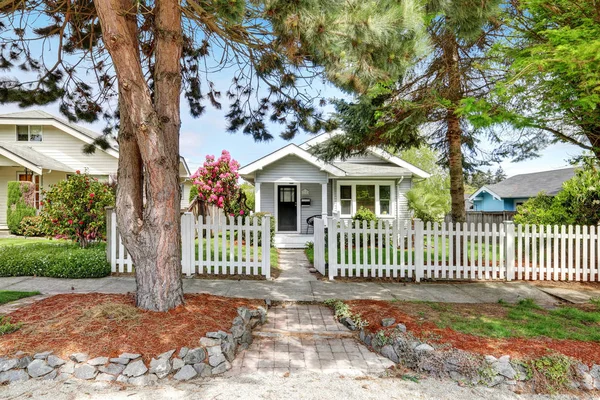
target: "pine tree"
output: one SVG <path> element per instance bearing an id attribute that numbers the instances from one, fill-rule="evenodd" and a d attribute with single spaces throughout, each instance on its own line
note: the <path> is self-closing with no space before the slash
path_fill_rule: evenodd
<path id="1" fill-rule="evenodd" d="M 180 260 L 179 165 L 180 95 L 186 100 L 194 117 L 201 117 L 207 103 L 220 109 L 223 91 L 214 81 L 214 74 L 228 68 L 234 77 L 224 94 L 231 103 L 227 115 L 230 131 L 240 130 L 258 140 L 272 139 L 265 120 L 284 125 L 282 137 L 291 138 L 300 130 L 317 132 L 328 127 L 318 111 L 317 99 L 303 88 L 323 75 L 346 90 L 362 91 L 376 80 L 390 78 L 390 72 L 402 73 L 420 44 L 421 27 L 411 23 L 421 11 L 416 2 L 387 0 L 371 3 L 356 0 L 295 2 L 279 1 L 177 0 L 87 0 L 29 1 L 5 0 L 0 3 L 0 68 L 6 71 L 21 70 L 27 75 L 22 80 L 5 77 L 0 80 L 0 103 L 16 103 L 23 107 L 59 102 L 61 112 L 71 121 L 95 121 L 102 117 L 110 122 L 106 133 L 118 126 L 119 155 L 116 206 L 119 231 L 136 267 L 137 305 L 147 310 L 165 311 L 183 303 Z M 403 26 L 405 37 L 390 34 Z M 105 147 L 108 141 L 100 139 L 95 145 Z"/>

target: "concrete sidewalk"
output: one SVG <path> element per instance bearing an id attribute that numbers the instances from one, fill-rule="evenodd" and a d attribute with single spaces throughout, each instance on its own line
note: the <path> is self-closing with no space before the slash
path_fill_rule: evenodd
<path id="1" fill-rule="evenodd" d="M 538 304 L 548 306 L 556 303 L 556 299 L 536 287 L 523 282 L 473 283 L 416 284 L 361 282 L 311 281 L 239 281 L 227 280 L 183 279 L 185 293 L 209 293 L 214 295 L 245 298 L 271 299 L 281 301 L 321 301 L 332 298 L 345 299 L 411 300 L 459 303 L 484 303 L 497 302 L 501 299 L 508 302 L 515 302 L 527 298 L 533 298 Z M 94 279 L 64 279 L 33 277 L 0 278 L 0 290 L 30 291 L 37 290 L 45 294 L 98 292 L 103 293 L 125 293 L 135 291 L 135 279 L 131 277 L 110 277 Z"/>

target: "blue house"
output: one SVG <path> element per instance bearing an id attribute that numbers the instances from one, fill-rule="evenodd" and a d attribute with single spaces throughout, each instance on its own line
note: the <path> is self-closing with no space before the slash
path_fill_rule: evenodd
<path id="1" fill-rule="evenodd" d="M 564 168 L 555 170 L 526 174 L 516 175 L 496 184 L 488 185 L 482 187 L 468 198 L 473 203 L 473 207 L 471 211 L 485 211 L 489 212 L 512 211 L 516 211 L 517 206 L 521 205 L 530 198 L 535 196 L 542 192 L 550 196 L 556 195 L 562 188 L 563 183 L 572 178 L 575 174 L 575 168 Z"/>

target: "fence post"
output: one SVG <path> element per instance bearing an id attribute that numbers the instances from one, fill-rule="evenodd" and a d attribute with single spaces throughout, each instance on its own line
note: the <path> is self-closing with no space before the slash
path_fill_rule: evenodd
<path id="1" fill-rule="evenodd" d="M 328 276 L 329 280 L 334 280 L 337 270 L 337 225 L 339 220 L 331 217 L 327 217 L 328 244 Z M 345 249 L 341 249 L 342 253 Z"/>
<path id="2" fill-rule="evenodd" d="M 419 282 L 424 275 L 423 271 L 424 267 L 423 257 L 424 247 L 423 221 L 419 219 L 415 219 L 415 230 L 414 249 L 415 253 L 414 257 L 415 265 L 415 281 Z"/>
<path id="3" fill-rule="evenodd" d="M 111 244 L 113 240 L 111 233 L 111 229 L 113 221 L 112 220 L 112 213 L 113 207 L 107 206 L 109 207 L 105 207 L 106 227 L 106 257 L 108 262 L 111 262 L 111 256 L 110 258 L 111 248 Z"/>
<path id="4" fill-rule="evenodd" d="M 107 225 L 107 237 L 110 237 L 110 241 L 107 245 L 107 249 L 110 253 L 109 254 L 109 259 L 111 266 L 111 272 L 116 273 L 117 271 L 117 267 L 116 263 L 117 259 L 117 247 L 119 244 L 120 239 L 117 235 L 117 222 L 116 213 L 114 208 L 110 207 L 107 212 L 107 216 L 110 221 L 110 231 Z"/>
<path id="5" fill-rule="evenodd" d="M 270 240 L 271 236 L 270 227 L 270 215 L 263 216 L 262 223 L 261 243 L 262 247 L 262 262 L 261 264 L 263 273 L 266 279 L 270 279 L 270 247 L 271 245 Z"/>
<path id="6" fill-rule="evenodd" d="M 182 272 L 186 274 L 189 278 L 192 274 L 192 265 L 191 263 L 192 257 L 190 249 L 194 247 L 189 244 L 194 242 L 194 236 L 192 233 L 192 224 L 189 223 L 193 221 L 193 214 L 188 212 L 182 214 L 181 219 L 181 229 L 182 251 Z"/>
<path id="7" fill-rule="evenodd" d="M 512 281 L 515 277 L 515 227 L 513 221 L 504 221 L 505 230 L 505 236 L 506 240 L 505 247 L 506 254 L 505 255 L 505 261 L 506 277 L 507 281 Z"/>

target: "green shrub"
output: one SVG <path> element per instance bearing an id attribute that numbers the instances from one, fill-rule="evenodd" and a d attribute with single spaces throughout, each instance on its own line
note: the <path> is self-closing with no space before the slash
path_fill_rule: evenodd
<path id="1" fill-rule="evenodd" d="M 22 219 L 20 225 L 20 230 L 22 235 L 28 237 L 33 237 L 46 236 L 47 232 L 42 216 L 29 216 Z"/>
<path id="2" fill-rule="evenodd" d="M 190 190 L 189 197 L 189 203 L 192 203 L 198 195 L 198 190 L 197 186 L 193 185 Z"/>
<path id="3" fill-rule="evenodd" d="M 537 384 L 552 394 L 562 389 L 567 389 L 570 381 L 574 380 L 573 368 L 575 361 L 561 354 L 556 353 L 529 361 L 526 365 L 528 368 L 528 375 L 532 375 L 536 380 Z"/>
<path id="4" fill-rule="evenodd" d="M 27 245 L 3 246 L 0 250 L 0 276 L 38 276 L 75 279 L 80 278 L 95 278 L 107 276 L 111 273 L 110 265 L 106 259 L 105 243 L 100 243 L 92 245 L 87 248 L 82 248 L 73 243 L 36 243 Z"/>
<path id="5" fill-rule="evenodd" d="M 106 225 L 105 208 L 115 204 L 115 198 L 112 190 L 104 183 L 99 182 L 96 178 L 92 178 L 88 174 L 77 171 L 75 174 L 51 187 L 44 195 L 43 207 L 41 215 L 52 234 L 70 238 L 76 241 L 81 247 L 85 247 L 91 242 L 104 239 L 106 235 Z"/>
<path id="6" fill-rule="evenodd" d="M 378 220 L 375 214 L 370 210 L 366 208 L 362 207 L 360 207 L 355 214 L 352 219 L 356 226 L 356 222 L 358 221 L 360 226 L 362 226 L 362 221 L 366 221 L 367 222 L 367 226 L 370 226 L 370 222 L 373 221 L 376 225 Z"/>
<path id="7" fill-rule="evenodd" d="M 443 196 L 432 192 L 428 192 L 421 185 L 410 190 L 406 195 L 408 203 L 408 208 L 413 212 L 415 217 L 425 222 L 442 222 L 448 211 L 446 196 Z"/>
<path id="8" fill-rule="evenodd" d="M 2 315 L 0 315 L 0 336 L 6 334 L 12 333 L 21 328 L 22 324 L 20 323 L 13 324 L 10 317 Z"/>
<path id="9" fill-rule="evenodd" d="M 7 206 L 7 224 L 11 234 L 22 235 L 20 224 L 24 217 L 32 217 L 36 215 L 36 210 L 31 203 L 32 194 L 34 193 L 34 188 L 32 182 L 19 182 L 13 181 L 8 183 Z"/>

